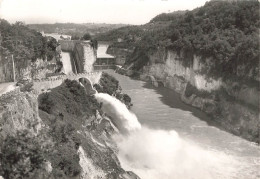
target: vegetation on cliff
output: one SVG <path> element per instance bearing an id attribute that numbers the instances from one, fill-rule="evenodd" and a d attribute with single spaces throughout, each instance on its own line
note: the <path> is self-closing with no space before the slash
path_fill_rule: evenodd
<path id="1" fill-rule="evenodd" d="M 48 37 L 44 37 L 38 32 L 29 28 L 24 24 L 21 22 L 17 22 L 14 24 L 9 24 L 6 20 L 2 19 L 0 19 L 1 38 L 0 41 L 1 49 L 1 54 L 3 57 L 7 57 L 11 55 L 13 55 L 15 60 L 20 61 L 18 60 L 35 61 L 37 58 L 51 60 L 57 55 L 56 48 L 58 46 L 58 42 L 54 39 L 53 38 L 49 39 L 46 38 Z"/>
<path id="2" fill-rule="evenodd" d="M 99 82 L 99 84 L 95 84 L 94 86 L 96 90 L 100 93 L 106 93 L 110 95 L 114 96 L 122 102 L 129 108 L 132 106 L 131 99 L 129 96 L 129 95 L 122 93 L 121 90 L 122 90 L 119 84 L 119 81 L 115 78 L 106 73 L 102 73 L 102 76 Z"/>
<path id="3" fill-rule="evenodd" d="M 2 176 L 6 179 L 19 178 L 32 178 L 36 177 L 37 170 L 43 169 L 44 159 L 44 155 L 41 148 L 40 142 L 35 136 L 31 136 L 27 131 L 18 132 L 17 137 L 11 136 L 7 136 L 1 145 L 0 166 L 0 176 Z"/>
<path id="4" fill-rule="evenodd" d="M 258 30 L 260 26 L 259 15 L 259 3 L 257 0 L 243 1 L 217 1 L 213 0 L 208 2 L 202 7 L 189 11 L 179 12 L 159 15 L 154 18 L 147 24 L 140 26 L 130 26 L 114 30 L 107 34 L 105 39 L 116 41 L 117 38 L 122 38 L 123 42 L 112 44 L 115 46 L 121 46 L 127 48 L 127 45 L 136 47 L 134 51 L 127 59 L 126 65 L 134 64 L 133 67 L 134 70 L 140 70 L 148 62 L 147 57 L 161 47 L 175 51 L 180 54 L 183 65 L 190 66 L 194 55 L 198 55 L 206 59 L 212 58 L 211 62 L 203 61 L 207 66 L 204 73 L 213 77 L 229 77 L 233 76 L 248 79 L 255 79 L 259 74 L 259 45 Z M 139 37 L 141 38 L 131 38 L 133 37 Z M 132 41 L 127 40 L 132 39 Z"/>
<path id="5" fill-rule="evenodd" d="M 79 158 L 77 150 L 83 139 L 77 132 L 86 121 L 92 119 L 96 114 L 96 110 L 99 110 L 99 105 L 93 96 L 87 96 L 84 88 L 76 81 L 66 80 L 62 85 L 58 87 L 53 89 L 50 93 L 46 93 L 39 96 L 39 107 L 42 111 L 39 112 L 40 116 L 45 123 L 50 127 L 50 135 L 54 143 L 52 151 L 49 153 L 47 155 L 49 159 L 52 164 L 54 175 L 56 177 L 74 177 L 80 174 L 81 168 L 79 164 Z"/>
<path id="6" fill-rule="evenodd" d="M 88 161 L 86 167 L 96 166 L 90 170 L 94 170 L 96 168 L 104 173 L 104 178 L 117 178 L 121 175 L 126 173 L 121 167 L 113 150 L 107 146 L 105 140 L 110 140 L 109 138 L 114 131 L 110 124 L 102 112 L 100 104 L 96 101 L 95 97 L 87 95 L 83 86 L 77 81 L 66 80 L 63 84 L 53 89 L 49 92 L 39 95 L 38 100 L 39 115 L 43 124 L 40 130 L 36 133 L 32 132 L 31 128 L 36 126 L 30 123 L 32 119 L 28 118 L 21 120 L 29 122 L 31 126 L 26 126 L 12 135 L 5 133 L 4 135 L 0 130 L 0 139 L 4 138 L 0 144 L 0 175 L 6 179 L 11 178 L 79 178 L 83 170 L 80 161 L 79 147 L 83 148 Z M 118 81 L 107 74 L 102 74 L 100 85 L 100 91 L 112 94 L 120 94 L 120 87 Z M 26 109 L 33 112 L 32 117 L 38 119 L 37 111 L 31 111 L 34 109 Z M 130 103 L 131 99 L 126 97 L 122 94 L 121 98 Z M 3 123 L 1 126 L 6 132 L 5 126 L 12 125 Z M 91 173 L 87 173 L 85 177 L 91 177 Z M 31 105 L 35 107 L 34 102 L 28 101 Z M 18 100 L 19 105 L 24 101 Z"/>

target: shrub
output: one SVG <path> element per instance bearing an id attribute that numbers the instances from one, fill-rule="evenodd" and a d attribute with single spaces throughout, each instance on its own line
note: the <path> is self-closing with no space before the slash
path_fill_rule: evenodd
<path id="1" fill-rule="evenodd" d="M 5 179 L 14 178 L 32 178 L 32 176 L 36 171 L 38 169 L 42 168 L 44 161 L 44 152 L 41 148 L 40 144 L 37 138 L 33 136 L 33 137 L 28 135 L 30 134 L 26 131 L 22 131 L 17 134 L 17 136 L 7 136 L 7 137 L 4 141 L 1 147 L 0 164 L 0 175 L 2 175 Z"/>
<path id="2" fill-rule="evenodd" d="M 189 83 L 188 83 L 185 90 L 185 93 L 184 93 L 186 97 L 190 97 L 193 93 L 194 94 L 197 96 L 206 98 L 210 97 L 208 98 L 213 98 L 214 95 L 213 94 L 206 91 L 201 91 L 199 90 L 194 86 Z M 214 93 L 215 95 L 215 90 Z"/>
<path id="3" fill-rule="evenodd" d="M 39 97 L 39 109 L 40 109 L 48 113 L 50 113 L 53 106 L 54 106 L 54 102 L 50 99 L 50 95 L 49 93 L 45 93 Z"/>

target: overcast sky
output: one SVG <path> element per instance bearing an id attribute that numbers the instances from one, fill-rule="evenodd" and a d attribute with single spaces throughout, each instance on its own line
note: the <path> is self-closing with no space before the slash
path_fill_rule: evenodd
<path id="1" fill-rule="evenodd" d="M 92 23 L 113 23 L 136 24 L 143 24 L 149 22 L 150 19 L 159 14 L 165 12 L 172 12 L 178 10 L 191 10 L 197 7 L 203 6 L 207 0 L 0 0 L 0 17 L 5 19 L 12 23 L 16 21 L 22 21 L 26 23 L 53 23 L 57 22 Z"/>

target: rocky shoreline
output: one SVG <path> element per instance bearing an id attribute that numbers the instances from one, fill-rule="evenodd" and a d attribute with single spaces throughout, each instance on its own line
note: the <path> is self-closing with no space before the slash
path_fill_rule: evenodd
<path id="1" fill-rule="evenodd" d="M 163 86 L 172 90 L 180 94 L 181 100 L 185 103 L 199 109 L 209 115 L 212 121 L 218 123 L 221 129 L 223 129 L 233 134 L 241 137 L 253 142 L 260 143 L 259 132 L 259 116 L 257 107 L 255 105 L 245 104 L 242 100 L 238 100 L 233 97 L 229 95 L 225 89 L 216 90 L 211 92 L 207 92 L 199 90 L 182 77 L 177 75 L 165 77 L 164 79 L 159 79 L 154 76 L 150 74 L 125 69 L 121 68 L 117 68 L 116 71 L 117 73 L 135 78 L 144 81 L 151 83 L 154 87 Z"/>

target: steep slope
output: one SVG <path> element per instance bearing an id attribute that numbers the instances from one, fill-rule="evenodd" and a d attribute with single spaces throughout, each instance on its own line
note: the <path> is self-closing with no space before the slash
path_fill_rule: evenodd
<path id="1" fill-rule="evenodd" d="M 258 31 L 260 27 L 259 14 L 259 2 L 254 0 L 250 1 L 213 1 L 208 2 L 202 7 L 189 11 L 158 15 L 147 24 L 135 27 L 125 27 L 125 33 L 122 33 L 123 28 L 117 30 L 121 32 L 121 42 L 117 41 L 111 45 L 111 52 L 117 53 L 122 48 L 129 52 L 124 65 L 124 69 L 118 69 L 119 72 L 146 80 L 152 81 L 156 86 L 162 85 L 172 89 L 180 93 L 183 101 L 208 113 L 212 118 L 212 120 L 219 121 L 222 127 L 235 134 L 259 143 L 259 98 L 260 94 L 259 83 L 260 79 L 259 68 L 259 40 Z M 128 33 L 130 28 L 141 29 L 143 33 L 131 34 Z M 111 37 L 116 33 L 113 30 Z"/>
<path id="2" fill-rule="evenodd" d="M 134 173 L 125 171 L 120 165 L 115 153 L 117 149 L 110 136 L 115 132 L 109 121 L 109 118 L 102 113 L 100 105 L 93 96 L 89 96 L 86 92 L 84 87 L 77 81 L 66 80 L 63 84 L 53 89 L 50 92 L 39 95 L 37 103 L 37 96 L 30 92 L 24 92 L 16 91 L 4 96 L 1 100 L 1 112 L 0 121 L 1 127 L 0 138 L 1 142 L 0 149 L 0 175 L 6 179 L 11 178 L 104 178 L 123 178 L 139 178 Z M 118 81 L 114 81 L 111 85 L 115 88 L 108 87 L 104 82 L 100 83 L 105 90 L 109 88 L 112 93 L 119 93 L 118 88 L 119 88 Z M 111 80 L 112 78 L 106 75 L 102 77 L 103 81 Z"/>
<path id="3" fill-rule="evenodd" d="M 28 28 L 24 23 L 18 22 L 14 24 L 9 24 L 5 19 L 0 19 L 0 28 L 1 32 L 0 41 L 0 82 L 9 82 L 14 80 L 18 80 L 22 78 L 40 78 L 45 77 L 46 73 L 53 73 L 60 70 L 63 64 L 60 61 L 59 51 L 56 49 L 58 45 L 57 41 L 52 38 L 43 37 L 40 33 L 34 30 Z"/>

